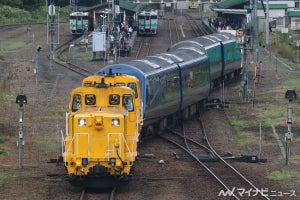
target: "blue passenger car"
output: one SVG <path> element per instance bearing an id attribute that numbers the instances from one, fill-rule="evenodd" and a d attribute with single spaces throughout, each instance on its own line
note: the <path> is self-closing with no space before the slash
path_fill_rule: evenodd
<path id="1" fill-rule="evenodd" d="M 217 86 L 220 81 L 235 78 L 237 77 L 240 71 L 240 49 L 236 46 L 235 37 L 229 33 L 218 33 L 199 37 L 189 40 L 180 42 L 169 48 L 168 52 L 146 57 L 138 60 L 134 60 L 121 64 L 113 64 L 105 67 L 97 73 L 108 73 L 111 68 L 113 73 L 122 73 L 135 76 L 139 79 L 141 85 L 142 103 L 144 124 L 144 128 L 152 126 L 152 124 L 157 123 L 161 124 L 162 120 L 173 118 L 179 115 L 188 116 L 196 113 L 206 100 L 208 99 L 209 93 L 213 87 Z"/>
<path id="2" fill-rule="evenodd" d="M 207 53 L 209 60 L 211 79 L 212 83 L 212 87 L 216 86 L 220 81 L 225 79 L 231 78 L 235 75 L 232 73 L 237 73 L 237 66 L 241 66 L 240 65 L 241 56 L 239 47 L 237 45 L 235 38 L 232 34 L 223 32 L 224 33 L 217 33 L 209 35 L 199 37 L 177 43 L 170 48 L 170 52 L 171 52 L 190 47 L 201 48 Z"/>
<path id="3" fill-rule="evenodd" d="M 123 64 L 115 64 L 107 66 L 97 73 L 108 73 L 111 68 L 113 73 L 123 73 L 135 76 L 139 78 L 141 84 L 144 122 L 145 127 L 153 122 L 182 110 L 189 106 L 207 98 L 210 87 L 210 79 L 207 55 L 202 51 L 198 49 L 186 49 L 181 51 L 170 53 L 164 53 L 152 56 L 149 56 L 139 60 L 133 60 Z"/>

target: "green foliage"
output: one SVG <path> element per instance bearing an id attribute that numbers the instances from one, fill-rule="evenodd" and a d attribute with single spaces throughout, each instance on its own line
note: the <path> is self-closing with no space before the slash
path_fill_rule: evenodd
<path id="1" fill-rule="evenodd" d="M 300 87 L 300 80 L 298 79 L 294 79 L 290 80 L 287 80 L 285 83 L 288 88 L 296 89 Z"/>
<path id="2" fill-rule="evenodd" d="M 6 5 L 2 6 L 0 3 L 0 24 L 14 24 L 29 23 L 46 22 L 47 18 L 47 11 L 45 6 L 44 5 L 39 7 L 34 7 L 34 10 L 26 10 L 15 7 L 11 7 Z M 56 12 L 59 13 L 59 17 L 60 21 L 68 21 L 69 17 L 69 14 L 71 11 L 69 6 L 61 8 L 59 7 L 56 8 Z"/>
<path id="3" fill-rule="evenodd" d="M 23 4 L 22 0 L 0 0 L 0 4 L 9 6 L 14 7 L 16 7 L 21 8 Z"/>
<path id="4" fill-rule="evenodd" d="M 293 62 L 299 63 L 300 61 L 300 50 L 296 49 L 296 42 L 298 39 L 299 38 L 298 33 L 291 31 L 287 34 L 285 34 L 278 32 L 276 32 L 272 33 L 271 38 L 272 49 L 276 52 L 281 56 Z M 292 36 L 292 39 L 289 39 L 289 35 Z"/>
<path id="5" fill-rule="evenodd" d="M 4 173 L 0 174 L 0 186 L 1 188 L 6 184 L 10 183 L 14 181 L 18 178 L 22 176 L 23 175 L 19 172 L 11 172 L 7 173 Z"/>
<path id="6" fill-rule="evenodd" d="M 232 120 L 229 122 L 231 126 L 237 126 L 241 127 L 245 126 L 245 121 L 239 120 Z"/>
<path id="7" fill-rule="evenodd" d="M 25 23 L 26 21 L 30 21 L 31 15 L 28 11 L 22 10 L 18 8 L 14 8 L 7 6 L 0 6 L 0 23 L 3 24 L 8 24 Z"/>
<path id="8" fill-rule="evenodd" d="M 287 180 L 288 179 L 298 177 L 300 176 L 300 173 L 298 172 L 296 172 L 283 170 L 281 171 L 275 171 L 271 172 L 271 173 L 268 177 L 268 179 L 275 181 Z"/>
<path id="9" fill-rule="evenodd" d="M 0 149 L 0 155 L 8 155 L 8 152 L 4 150 Z"/>
<path id="10" fill-rule="evenodd" d="M 244 132 L 239 132 L 241 133 L 237 133 L 233 135 L 234 140 L 242 147 L 246 147 L 251 145 L 258 144 L 259 140 L 259 138 L 252 133 Z"/>
<path id="11" fill-rule="evenodd" d="M 100 1 L 98 0 L 91 0 L 87 1 L 78 1 L 78 5 L 81 6 L 87 6 L 87 7 L 95 5 L 100 3 Z"/>
<path id="12" fill-rule="evenodd" d="M 0 50 L 3 51 L 13 51 L 23 47 L 27 44 L 26 43 L 22 41 L 18 41 L 20 42 L 16 42 L 9 45 L 0 47 Z"/>

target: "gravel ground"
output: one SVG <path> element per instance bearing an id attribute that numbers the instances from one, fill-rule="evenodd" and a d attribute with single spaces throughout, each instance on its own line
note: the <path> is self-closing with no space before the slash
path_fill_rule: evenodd
<path id="1" fill-rule="evenodd" d="M 1 92 L 5 94 L 1 102 L 1 108 L 0 134 L 1 138 L 0 149 L 5 150 L 6 154 L 0 154 L 0 195 L 2 199 L 79 199 L 80 192 L 72 187 L 63 179 L 64 166 L 46 163 L 51 158 L 56 158 L 60 153 L 61 131 L 65 131 L 65 119 L 64 114 L 67 109 L 71 89 L 80 85 L 82 77 L 61 67 L 55 65 L 51 69 L 47 58 L 49 49 L 46 43 L 46 26 L 39 24 L 28 26 L 17 26 L 8 30 L 3 28 L 0 44 L 4 46 L 17 42 L 25 42 L 25 46 L 17 50 L 5 51 L 0 51 L 1 81 Z M 299 168 L 299 152 L 297 148 L 300 144 L 297 134 L 299 127 L 297 123 L 298 106 L 295 102 L 293 131 L 296 133 L 293 142 L 292 156 L 290 165 L 286 165 L 272 129 L 273 124 L 281 141 L 283 134 L 286 130 L 285 124 L 287 101 L 284 97 L 286 89 L 286 80 L 296 80 L 299 75 L 299 70 L 296 65 L 283 61 L 293 68 L 289 69 L 271 56 L 263 49 L 259 55 L 262 62 L 264 77 L 256 87 L 255 106 L 242 100 L 238 95 L 238 82 L 227 86 L 225 92 L 230 105 L 226 110 L 227 118 L 222 112 L 210 111 L 203 114 L 206 124 L 206 128 L 220 152 L 229 152 L 235 155 L 255 153 L 259 154 L 259 126 L 262 125 L 262 143 L 261 158 L 266 158 L 268 162 L 255 164 L 243 163 L 233 163 L 237 167 L 260 187 L 267 190 L 271 199 L 300 199 Z M 205 173 L 195 165 L 176 160 L 174 156 L 175 148 L 155 137 L 143 143 L 139 150 L 141 155 L 152 152 L 156 158 L 149 159 L 140 157 L 136 163 L 133 181 L 128 185 L 121 188 L 117 191 L 117 199 L 172 199 L 176 200 L 189 199 L 218 199 L 220 188 L 216 188 Z M 18 129 L 18 107 L 15 103 L 16 94 L 26 94 L 28 98 L 28 103 L 25 107 L 24 123 L 24 136 L 25 144 L 23 164 L 23 169 L 18 169 L 18 149 L 16 145 Z M 96 71 L 106 64 L 102 61 L 90 61 L 89 56 L 80 48 L 71 49 L 73 62 L 79 63 L 92 71 Z M 158 53 L 167 49 L 168 44 L 164 42 L 167 32 L 163 26 L 161 32 L 152 43 Z M 280 181 L 271 181 L 266 177 L 275 171 L 282 171 L 291 173 L 291 177 Z M 33 73 L 36 64 L 32 61 L 36 53 L 36 45 L 41 45 L 43 48 L 40 54 L 40 63 L 37 76 Z M 63 23 L 60 29 L 60 37 L 61 43 L 69 38 L 68 23 Z M 182 17 L 178 17 L 178 23 L 182 23 L 187 34 L 185 39 L 192 37 L 190 30 Z M 253 64 L 249 63 L 249 72 L 253 75 Z M 77 57 L 77 53 L 87 55 L 85 59 Z M 220 92 L 214 92 L 211 97 L 218 97 Z M 242 121 L 249 123 L 241 125 L 236 122 Z M 164 160 L 166 164 L 159 164 L 158 160 Z M 133 58 L 121 58 L 121 62 Z M 291 196 L 294 190 L 297 196 Z M 241 137 L 235 137 L 239 132 Z"/>

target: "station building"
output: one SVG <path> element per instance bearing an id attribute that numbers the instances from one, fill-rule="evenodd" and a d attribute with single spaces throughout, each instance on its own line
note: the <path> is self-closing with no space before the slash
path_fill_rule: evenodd
<path id="1" fill-rule="evenodd" d="M 284 0 L 286 1 L 278 0 L 269 0 L 269 21 L 272 28 L 274 30 L 280 31 L 287 28 L 291 30 L 300 30 L 300 0 Z M 235 18 L 245 17 L 251 10 L 250 2 L 254 2 L 247 0 L 225 0 L 218 2 L 213 5 L 212 10 L 216 12 L 219 16 L 223 16 L 225 18 L 230 18 L 234 17 Z M 266 20 L 266 13 L 267 5 L 265 0 L 262 4 L 259 0 L 257 6 L 257 12 L 258 24 L 259 32 L 264 32 Z M 230 9 L 233 12 L 235 10 L 241 13 L 230 13 Z"/>

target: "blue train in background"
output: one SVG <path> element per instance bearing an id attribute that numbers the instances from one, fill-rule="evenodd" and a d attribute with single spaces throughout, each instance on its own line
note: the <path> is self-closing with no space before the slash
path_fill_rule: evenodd
<path id="1" fill-rule="evenodd" d="M 181 116 L 186 118 L 199 112 L 204 106 L 212 89 L 219 85 L 222 81 L 226 81 L 234 79 L 240 76 L 241 70 L 241 55 L 239 46 L 236 42 L 236 37 L 229 33 L 223 32 L 199 37 L 177 43 L 168 49 L 167 52 L 123 63 L 109 65 L 100 70 L 97 74 L 108 74 L 110 69 L 115 73 L 126 74 L 134 76 L 139 79 L 141 89 L 143 125 L 143 135 L 151 135 L 160 129 L 166 127 L 170 121 L 173 122 Z"/>

